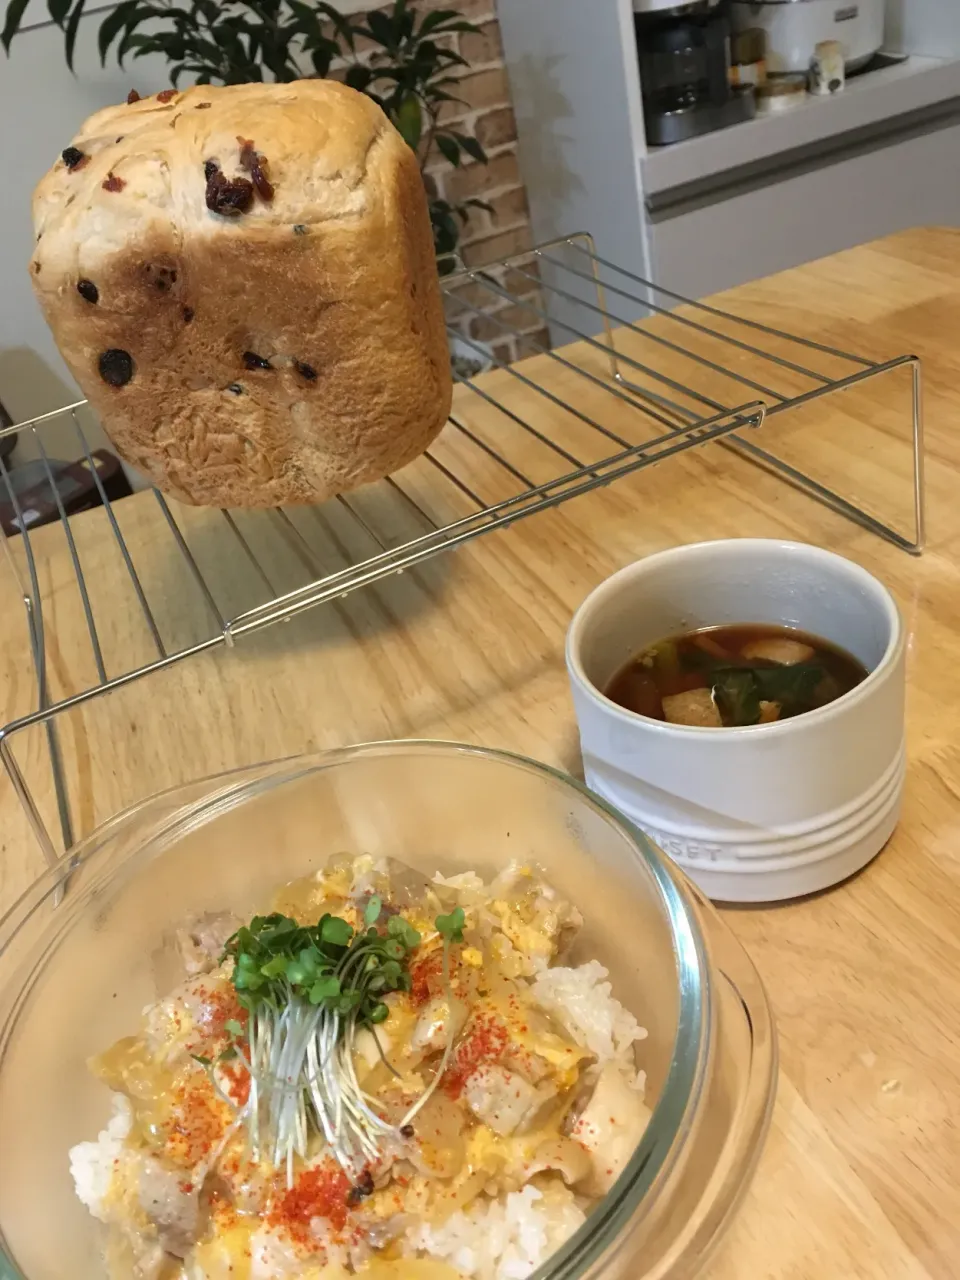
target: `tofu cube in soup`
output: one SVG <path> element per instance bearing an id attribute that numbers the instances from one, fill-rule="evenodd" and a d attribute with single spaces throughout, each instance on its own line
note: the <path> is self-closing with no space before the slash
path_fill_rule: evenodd
<path id="1" fill-rule="evenodd" d="M 689 691 L 662 697 L 663 714 L 668 722 L 683 725 L 703 727 L 722 727 L 721 715 L 713 699 L 711 690 L 707 688 L 698 688 Z"/>
<path id="2" fill-rule="evenodd" d="M 811 646 L 803 642 L 780 636 L 768 636 L 749 641 L 741 650 L 742 657 L 751 660 L 765 660 L 788 666 L 811 660 L 815 652 Z"/>

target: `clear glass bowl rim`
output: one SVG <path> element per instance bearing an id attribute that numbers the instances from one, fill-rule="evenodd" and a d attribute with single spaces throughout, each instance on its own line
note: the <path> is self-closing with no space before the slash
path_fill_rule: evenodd
<path id="1" fill-rule="evenodd" d="M 576 794 L 580 802 L 597 811 L 625 836 L 654 878 L 670 930 L 678 973 L 679 1003 L 678 1027 L 666 1080 L 639 1146 L 613 1188 L 578 1230 L 529 1280 L 578 1280 L 598 1264 L 628 1223 L 635 1224 L 645 1196 L 654 1183 L 666 1180 L 694 1117 L 703 1091 L 710 1049 L 713 1014 L 708 950 L 693 905 L 667 866 L 666 859 L 643 832 L 580 781 L 554 767 L 507 750 L 438 739 L 401 739 L 364 742 L 242 767 L 173 786 L 144 799 L 108 819 L 41 874 L 0 919 L 0 960 L 20 929 L 49 901 L 56 898 L 71 876 L 130 823 L 181 794 L 207 787 L 202 797 L 166 813 L 137 851 L 159 842 L 165 846 L 181 831 L 214 820 L 224 806 L 235 807 L 267 790 L 357 758 L 374 755 L 432 753 L 485 758 L 537 775 Z M 0 1236 L 0 1280 L 33 1280 L 18 1271 L 6 1253 Z"/>

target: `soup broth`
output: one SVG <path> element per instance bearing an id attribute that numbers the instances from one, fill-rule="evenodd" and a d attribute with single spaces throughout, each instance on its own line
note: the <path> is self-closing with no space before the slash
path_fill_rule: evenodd
<path id="1" fill-rule="evenodd" d="M 854 656 L 818 636 L 783 626 L 760 624 L 735 624 L 701 629 L 665 639 L 633 656 L 615 675 L 604 692 L 611 700 L 630 711 L 667 722 L 704 727 L 731 727 L 766 723 L 799 715 L 830 703 L 862 682 L 869 672 Z"/>

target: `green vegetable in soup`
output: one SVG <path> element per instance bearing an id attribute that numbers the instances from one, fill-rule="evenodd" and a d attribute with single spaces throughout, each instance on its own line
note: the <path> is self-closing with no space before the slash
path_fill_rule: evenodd
<path id="1" fill-rule="evenodd" d="M 730 727 L 757 724 L 760 719 L 760 702 L 765 701 L 778 703 L 782 719 L 824 704 L 837 695 L 836 683 L 820 663 L 806 662 L 786 666 L 716 666 L 711 674 L 713 696 L 720 710 L 724 725 Z"/>

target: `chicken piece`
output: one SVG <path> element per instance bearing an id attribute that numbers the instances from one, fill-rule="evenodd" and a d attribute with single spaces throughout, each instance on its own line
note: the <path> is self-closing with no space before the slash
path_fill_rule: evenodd
<path id="1" fill-rule="evenodd" d="M 776 721 L 780 718 L 781 706 L 776 701 L 761 700 L 759 704 L 760 713 L 758 723 L 770 723 Z"/>
<path id="2" fill-rule="evenodd" d="M 184 981 L 167 996 L 145 1010 L 142 1037 L 149 1050 L 157 1055 L 158 1061 L 169 1064 L 189 1058 L 190 1054 L 214 1047 L 217 1040 L 223 1038 L 225 1021 L 230 1017 L 240 1018 L 243 1014 L 225 967 L 214 972 L 197 975 Z"/>
<path id="3" fill-rule="evenodd" d="M 235 1218 L 226 1216 L 221 1220 L 214 1219 L 213 1230 L 192 1252 L 189 1269 L 190 1280 L 234 1280 L 238 1277 L 249 1275 L 250 1267 L 251 1239 L 255 1229 L 255 1221 L 239 1216 Z M 179 1270 L 174 1274 L 179 1278 L 183 1272 Z"/>
<path id="4" fill-rule="evenodd" d="M 138 1192 L 140 1205 L 147 1217 L 157 1228 L 159 1242 L 163 1250 L 177 1257 L 185 1258 L 202 1233 L 198 1184 L 184 1180 L 183 1171 L 167 1167 L 154 1158 L 146 1157 L 141 1168 Z"/>
<path id="5" fill-rule="evenodd" d="M 529 1050 L 521 1044 L 511 1041 L 504 1049 L 502 1055 L 503 1064 L 510 1070 L 522 1075 L 528 1082 L 537 1085 L 553 1074 L 551 1064 L 538 1052 Z"/>
<path id="6" fill-rule="evenodd" d="M 186 973 L 191 976 L 212 972 L 219 966 L 226 943 L 241 926 L 241 921 L 229 912 L 207 913 L 191 918 L 176 932 L 176 942 Z"/>
<path id="7" fill-rule="evenodd" d="M 433 1095 L 416 1117 L 413 1125 L 414 1136 L 405 1143 L 404 1154 L 417 1172 L 431 1178 L 452 1178 L 463 1168 L 466 1152 L 464 1136 L 467 1120 L 461 1105 L 439 1092 Z"/>
<path id="8" fill-rule="evenodd" d="M 664 696 L 662 702 L 664 716 L 668 722 L 682 725 L 704 727 L 722 727 L 722 720 L 709 688 L 699 688 L 677 694 Z"/>
<path id="9" fill-rule="evenodd" d="M 549 1172 L 558 1172 L 566 1184 L 572 1187 L 589 1178 L 592 1172 L 592 1159 L 583 1146 L 572 1138 L 556 1134 L 551 1134 L 536 1142 L 538 1134 L 526 1139 L 521 1137 L 514 1139 L 506 1161 L 501 1180 L 512 1190 L 519 1190 L 538 1173 Z"/>
<path id="10" fill-rule="evenodd" d="M 606 1194 L 631 1158 L 650 1119 L 650 1113 L 640 1092 L 633 1087 L 622 1067 L 614 1063 L 607 1063 L 601 1070 L 592 1096 L 570 1126 L 570 1136 L 584 1147 L 592 1158 L 592 1170 L 577 1188 L 588 1195 L 599 1196 Z"/>
<path id="11" fill-rule="evenodd" d="M 428 1258 L 409 1258 L 391 1259 L 373 1258 L 363 1267 L 362 1274 L 366 1280 L 462 1280 L 463 1273 L 440 1260 Z M 339 1280 L 339 1273 L 323 1270 L 322 1280 Z M 351 1279 L 344 1272 L 344 1280 Z"/>
<path id="12" fill-rule="evenodd" d="M 109 1277 L 124 1277 L 130 1280 L 175 1280 L 183 1275 L 181 1260 L 165 1252 L 156 1239 L 147 1239 L 137 1221 L 123 1223 L 120 1229 L 108 1234 L 105 1252 Z M 203 1280 L 212 1280 L 204 1272 Z"/>
<path id="13" fill-rule="evenodd" d="M 135 1246 L 136 1258 L 133 1267 L 133 1280 L 169 1280 L 180 1272 L 179 1262 L 156 1242 L 148 1243 L 141 1241 Z"/>
<path id="14" fill-rule="evenodd" d="M 495 1064 L 487 1064 L 472 1073 L 465 1082 L 463 1096 L 467 1106 L 478 1119 L 500 1136 L 508 1136 L 534 1128 L 544 1112 L 557 1097 L 557 1089 L 549 1082 L 534 1086 L 521 1076 Z"/>
<path id="15" fill-rule="evenodd" d="M 781 636 L 769 636 L 750 641 L 741 648 L 742 657 L 751 660 L 766 660 L 782 665 L 793 665 L 810 660 L 814 655 L 814 649 L 806 643 Z"/>
<path id="16" fill-rule="evenodd" d="M 560 896 L 552 886 L 534 877 L 530 869 L 511 863 L 492 883 L 490 889 L 492 897 L 488 911 L 511 944 L 520 954 L 521 972 L 530 975 L 541 961 L 548 963 L 562 955 L 570 946 L 582 927 L 583 918 L 579 910 Z"/>
<path id="17" fill-rule="evenodd" d="M 507 1031 L 508 1040 L 501 1053 L 500 1062 L 509 1069 L 517 1072 L 532 1084 L 539 1084 L 550 1075 L 562 1090 L 576 1083 L 585 1060 L 592 1057 L 587 1050 L 575 1044 L 563 1031 L 561 1025 L 531 1003 L 522 987 L 505 998 L 498 998 L 492 1005 Z"/>
<path id="18" fill-rule="evenodd" d="M 293 1240 L 288 1231 L 262 1224 L 254 1231 L 249 1240 L 247 1256 L 243 1263 L 243 1273 L 257 1280 L 282 1280 L 288 1276 L 293 1280 L 327 1280 L 327 1276 L 348 1279 L 332 1259 L 329 1273 L 322 1266 L 327 1259 L 323 1243 L 312 1227 L 321 1228 L 327 1226 L 326 1219 L 317 1218 L 312 1221 L 310 1234 L 300 1243 Z"/>
<path id="19" fill-rule="evenodd" d="M 360 1074 L 361 1080 L 381 1064 L 382 1060 L 388 1055 L 393 1045 L 393 1039 L 381 1025 L 369 1028 L 362 1028 L 357 1032 L 354 1044 L 355 1064 Z"/>
<path id="20" fill-rule="evenodd" d="M 444 996 L 437 996 L 429 1000 L 420 1015 L 413 1030 L 410 1042 L 410 1049 L 415 1053 L 429 1053 L 442 1051 L 446 1046 L 449 1036 L 457 1037 L 466 1023 L 469 1011 L 464 1003 L 456 998 L 449 1000 Z"/>

